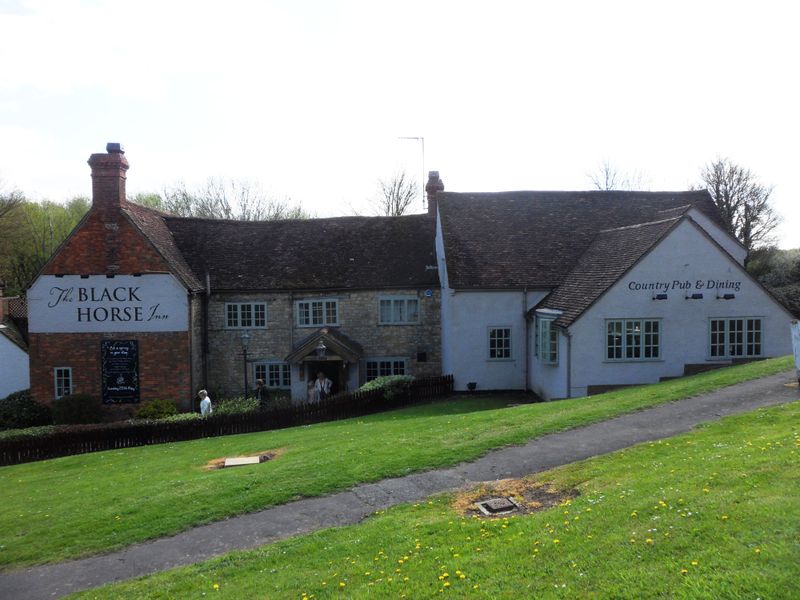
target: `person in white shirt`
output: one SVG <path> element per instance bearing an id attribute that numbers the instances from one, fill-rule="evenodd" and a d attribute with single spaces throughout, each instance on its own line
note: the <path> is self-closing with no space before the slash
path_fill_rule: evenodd
<path id="1" fill-rule="evenodd" d="M 323 400 L 329 396 L 331 391 L 332 381 L 326 377 L 324 373 L 320 371 L 317 375 L 315 383 L 316 400 L 318 401 Z"/>
<path id="2" fill-rule="evenodd" d="M 200 409 L 201 415 L 205 416 L 210 415 L 213 411 L 211 400 L 207 392 L 204 388 L 197 393 L 201 400 L 200 403 Z"/>

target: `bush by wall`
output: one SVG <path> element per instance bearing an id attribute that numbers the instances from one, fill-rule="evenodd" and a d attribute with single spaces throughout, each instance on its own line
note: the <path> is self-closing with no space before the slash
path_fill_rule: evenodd
<path id="1" fill-rule="evenodd" d="M 135 410 L 134 415 L 136 419 L 161 419 L 172 416 L 177 414 L 177 408 L 174 402 L 164 399 L 155 399 L 145 401 Z"/>
<path id="2" fill-rule="evenodd" d="M 101 407 L 97 398 L 84 394 L 71 394 L 54 401 L 52 407 L 53 419 L 56 424 L 91 424 L 101 422 L 103 417 Z"/>
<path id="3" fill-rule="evenodd" d="M 53 417 L 49 407 L 33 400 L 30 396 L 30 390 L 23 390 L 11 394 L 4 399 L 0 401 L 0 430 L 32 427 L 47 425 L 53 423 Z"/>
<path id="4" fill-rule="evenodd" d="M 212 406 L 213 410 L 213 414 L 223 415 L 228 414 L 242 414 L 259 411 L 259 402 L 256 398 L 252 398 L 236 397 L 238 398 L 224 399 Z"/>

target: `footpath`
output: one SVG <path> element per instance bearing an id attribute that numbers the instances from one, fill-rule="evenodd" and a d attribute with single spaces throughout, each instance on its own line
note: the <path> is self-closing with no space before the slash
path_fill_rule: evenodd
<path id="1" fill-rule="evenodd" d="M 649 441 L 669 437 L 688 431 L 697 425 L 727 416 L 800 399 L 794 370 L 738 384 L 710 393 L 625 415 L 594 424 L 537 438 L 524 445 L 495 450 L 479 459 L 449 468 L 434 470 L 357 486 L 349 490 L 328 496 L 304 499 L 188 530 L 174 536 L 135 545 L 118 552 L 60 563 L 0 573 L 0 598 L 11 600 L 38 600 L 61 597 L 67 594 L 202 561 L 235 550 L 252 548 L 282 539 L 325 528 L 356 524 L 375 512 L 402 503 L 420 501 L 435 493 L 454 490 L 479 482 L 527 475 Z"/>

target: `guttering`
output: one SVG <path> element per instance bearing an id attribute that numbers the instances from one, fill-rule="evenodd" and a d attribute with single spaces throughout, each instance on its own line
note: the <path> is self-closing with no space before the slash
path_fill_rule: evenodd
<path id="1" fill-rule="evenodd" d="M 524 378 L 523 385 L 523 390 L 527 392 L 529 389 L 529 356 L 530 342 L 529 338 L 530 328 L 530 321 L 527 307 L 528 291 L 527 287 L 523 287 L 522 291 L 523 315 L 525 326 L 525 344 L 523 374 Z"/>
<path id="2" fill-rule="evenodd" d="M 571 398 L 571 334 L 567 328 L 563 329 L 567 342 L 567 368 L 566 387 L 567 385 L 566 394 L 566 398 Z"/>

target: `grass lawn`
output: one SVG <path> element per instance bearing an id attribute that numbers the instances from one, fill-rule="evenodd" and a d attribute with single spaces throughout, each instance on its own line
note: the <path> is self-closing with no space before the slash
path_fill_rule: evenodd
<path id="1" fill-rule="evenodd" d="M 800 402 L 728 418 L 675 438 L 639 446 L 544 473 L 536 477 L 563 490 L 577 489 L 580 495 L 556 507 L 522 516 L 486 520 L 459 514 L 453 507 L 453 495 L 441 495 L 421 504 L 399 506 L 376 515 L 360 525 L 322 531 L 142 579 L 82 593 L 77 598 L 352 598 L 432 598 L 436 597 L 505 598 L 657 598 L 714 599 L 797 598 L 800 565 Z"/>
<path id="2" fill-rule="evenodd" d="M 790 356 L 733 367 L 678 380 L 591 397 L 507 408 L 510 396 L 457 397 L 452 400 L 367 417 L 291 429 L 66 457 L 0 469 L 2 504 L 0 515 L 0 567 L 5 568 L 56 561 L 107 551 L 152 538 L 173 534 L 192 526 L 286 502 L 299 497 L 326 494 L 364 482 L 452 464 L 479 457 L 493 448 L 522 442 L 544 434 L 606 419 L 612 416 L 717 389 L 741 381 L 790 369 Z M 256 466 L 206 472 L 202 466 L 214 458 L 247 454 L 283 447 L 285 453 L 276 460 Z"/>

